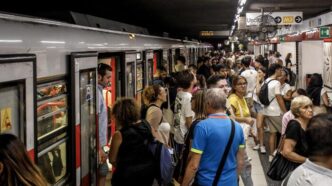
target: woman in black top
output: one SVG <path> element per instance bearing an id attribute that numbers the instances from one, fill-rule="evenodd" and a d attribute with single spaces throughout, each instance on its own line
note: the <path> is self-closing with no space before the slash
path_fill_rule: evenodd
<path id="1" fill-rule="evenodd" d="M 112 115 L 119 127 L 119 130 L 114 133 L 111 145 L 109 159 L 111 163 L 115 168 L 111 182 L 112 186 L 123 185 L 138 185 L 151 186 L 155 177 L 155 168 L 154 159 L 152 153 L 149 151 L 147 146 L 148 142 L 154 140 L 151 131 L 146 122 L 139 120 L 140 118 L 139 108 L 136 102 L 131 98 L 125 98 L 117 101 L 114 105 L 112 111 Z"/>
<path id="2" fill-rule="evenodd" d="M 285 67 L 289 69 L 291 69 L 292 65 L 293 67 L 291 60 L 292 54 L 290 53 L 288 53 L 285 59 L 285 63 L 286 63 Z"/>
<path id="3" fill-rule="evenodd" d="M 291 111 L 295 117 L 295 119 L 290 121 L 287 126 L 285 133 L 285 138 L 283 147 L 282 152 L 283 156 L 292 162 L 299 165 L 305 162 L 307 155 L 307 146 L 305 138 L 305 132 L 307 125 L 309 121 L 313 115 L 312 102 L 308 97 L 304 96 L 298 96 L 292 100 L 291 105 Z"/>

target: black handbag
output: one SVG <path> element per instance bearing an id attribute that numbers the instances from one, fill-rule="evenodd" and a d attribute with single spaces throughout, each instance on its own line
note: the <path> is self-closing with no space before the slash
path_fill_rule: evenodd
<path id="1" fill-rule="evenodd" d="M 280 143 L 276 154 L 271 163 L 269 168 L 267 172 L 267 176 L 273 180 L 281 181 L 282 180 L 287 177 L 288 174 L 296 168 L 298 164 L 295 163 L 290 161 L 281 154 L 281 148 L 283 145 L 284 139 L 284 135 L 281 142 L 282 143 Z"/>

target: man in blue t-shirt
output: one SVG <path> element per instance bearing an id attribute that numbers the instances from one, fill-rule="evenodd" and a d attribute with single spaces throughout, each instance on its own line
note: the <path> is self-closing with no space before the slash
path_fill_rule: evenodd
<path id="1" fill-rule="evenodd" d="M 212 185 L 214 179 L 222 157 L 231 134 L 231 122 L 229 118 L 225 113 L 226 107 L 226 95 L 222 89 L 218 88 L 213 88 L 208 90 L 205 97 L 206 111 L 209 117 L 196 125 L 194 132 L 194 137 L 191 152 L 191 158 L 186 169 L 185 176 L 182 185 L 186 186 L 190 184 L 194 178 L 197 185 Z M 242 168 L 244 163 L 244 152 L 245 144 L 243 132 L 241 126 L 235 122 L 235 131 L 234 138 L 218 183 L 218 185 L 236 186 L 239 185 L 237 181 L 238 175 Z"/>

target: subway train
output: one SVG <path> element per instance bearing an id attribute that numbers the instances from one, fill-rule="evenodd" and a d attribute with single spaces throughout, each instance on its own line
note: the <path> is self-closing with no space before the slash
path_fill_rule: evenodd
<path id="1" fill-rule="evenodd" d="M 196 63 L 198 56 L 202 55 L 213 46 L 208 44 L 197 42 L 115 31 L 69 24 L 55 21 L 5 14 L 0 14 L 0 116 L 1 124 L 0 133 L 12 133 L 18 136 L 24 143 L 31 159 L 38 165 L 48 182 L 53 185 L 96 185 L 97 151 L 98 143 L 96 139 L 98 123 L 97 118 L 97 96 L 96 92 L 98 63 L 105 63 L 110 65 L 113 69 L 110 87 L 105 91 L 107 105 L 111 105 L 117 98 L 122 96 L 133 97 L 140 101 L 143 88 L 152 83 L 153 75 L 159 65 L 167 67 L 168 72 L 174 71 L 175 62 L 178 55 L 185 55 L 188 64 Z M 115 126 L 110 122 L 110 127 L 113 131 Z"/>

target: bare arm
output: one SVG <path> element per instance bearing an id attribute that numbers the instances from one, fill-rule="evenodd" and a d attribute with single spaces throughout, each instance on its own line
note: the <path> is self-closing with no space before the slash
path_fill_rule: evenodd
<path id="1" fill-rule="evenodd" d="M 292 100 L 292 96 L 290 95 L 292 95 L 292 91 L 290 90 L 288 91 L 287 91 L 285 95 L 282 97 L 288 101 L 291 101 Z"/>
<path id="2" fill-rule="evenodd" d="M 283 98 L 280 94 L 276 95 L 275 97 L 279 105 L 282 112 L 285 113 L 287 112 L 287 110 L 285 106 L 285 104 Z"/>
<path id="3" fill-rule="evenodd" d="M 241 123 L 248 123 L 246 124 L 253 125 L 254 123 L 254 122 L 253 118 L 249 117 L 239 117 L 235 116 L 234 111 L 236 111 L 235 106 L 234 108 L 231 104 L 232 111 L 234 112 L 231 112 L 232 115 L 235 120 Z"/>
<path id="4" fill-rule="evenodd" d="M 322 96 L 322 99 L 325 106 L 327 107 L 330 105 L 329 102 L 328 96 L 326 91 Z"/>
<path id="5" fill-rule="evenodd" d="M 201 154 L 193 153 L 195 152 L 190 152 L 190 154 L 189 154 L 191 157 L 186 169 L 185 174 L 183 181 L 181 185 L 184 186 L 189 186 L 189 185 L 194 178 L 197 171 L 199 167 L 199 163 L 201 158 Z"/>
<path id="6" fill-rule="evenodd" d="M 294 151 L 294 150 L 296 143 L 297 142 L 291 139 L 285 139 L 282 152 L 283 156 L 290 160 L 290 161 L 298 163 L 304 163 L 306 159 L 306 157 L 300 155 L 295 152 Z"/>
<path id="7" fill-rule="evenodd" d="M 162 142 L 163 141 L 161 136 L 159 132 L 158 131 L 159 125 L 162 118 L 162 113 L 160 109 L 158 108 L 150 108 L 147 113 L 146 118 L 151 127 L 151 131 L 153 136 L 158 140 Z"/>
<path id="8" fill-rule="evenodd" d="M 244 166 L 244 160 L 245 148 L 240 147 L 237 153 L 237 157 L 236 155 L 237 161 L 237 173 L 240 174 Z"/>
<path id="9" fill-rule="evenodd" d="M 116 161 L 120 145 L 121 145 L 122 141 L 122 136 L 120 132 L 118 131 L 116 131 L 113 136 L 111 143 L 110 149 L 109 160 L 112 165 L 116 167 Z"/>

